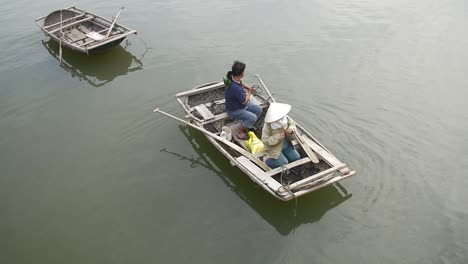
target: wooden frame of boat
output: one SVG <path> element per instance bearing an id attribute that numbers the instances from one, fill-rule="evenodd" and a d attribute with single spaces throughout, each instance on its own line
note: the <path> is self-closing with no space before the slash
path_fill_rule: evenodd
<path id="1" fill-rule="evenodd" d="M 283 167 L 272 169 L 264 163 L 259 166 L 258 161 L 264 158 L 263 152 L 252 155 L 243 155 L 244 152 L 232 147 L 232 142 L 247 150 L 243 141 L 234 138 L 229 144 L 212 134 L 220 136 L 222 126 L 228 126 L 233 130 L 232 134 L 235 135 L 236 122 L 230 119 L 224 109 L 224 94 L 225 86 L 223 82 L 216 82 L 201 85 L 187 91 L 176 94 L 176 99 L 184 110 L 186 114 L 185 118 L 190 125 L 205 133 L 209 141 L 225 156 L 229 159 L 232 165 L 236 166 L 251 179 L 272 195 L 282 201 L 287 201 L 306 194 L 354 175 L 356 171 L 351 171 L 345 164 L 340 161 L 298 123 L 296 132 L 306 145 L 300 144 L 297 139 L 291 141 L 302 157 L 299 160 L 292 162 Z M 276 102 L 258 74 L 256 76 L 269 97 L 258 94 L 252 96 L 251 100 L 257 101 L 264 109 L 263 116 L 258 123 L 263 123 L 263 119 L 270 102 Z M 304 148 L 310 148 L 319 160 L 315 164 Z M 285 179 L 294 170 L 295 181 L 290 182 Z M 176 118 L 156 108 L 155 112 L 161 112 L 166 115 Z M 261 125 L 257 128 L 261 132 Z"/>
<path id="2" fill-rule="evenodd" d="M 46 35 L 65 46 L 73 50 L 88 54 L 110 48 L 119 44 L 129 35 L 138 33 L 136 31 L 120 24 L 115 21 L 111 21 L 105 18 L 75 7 L 64 8 L 53 12 L 48 15 L 40 17 L 35 20 L 36 23 Z"/>

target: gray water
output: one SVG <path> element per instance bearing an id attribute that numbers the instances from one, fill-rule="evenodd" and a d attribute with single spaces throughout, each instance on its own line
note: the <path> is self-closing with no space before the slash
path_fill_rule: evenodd
<path id="1" fill-rule="evenodd" d="M 112 1 L 5 1 L 0 9 L 1 35 L 0 46 L 0 263 L 399 263 L 468 263 L 468 174 L 468 109 L 466 105 L 468 58 L 468 2 L 464 0 L 367 0 L 227 1 L 137 0 L 123 3 Z M 341 160 L 357 171 L 357 176 L 287 203 L 278 201 L 252 182 L 213 148 L 201 134 L 151 111 L 157 107 L 176 115 L 184 115 L 173 95 L 202 83 L 221 80 L 235 58 L 247 62 L 246 83 L 257 84 L 253 74 L 259 73 L 278 101 L 293 104 L 292 115 Z M 60 68 L 57 57 L 58 47 L 49 41 L 34 23 L 34 19 L 56 9 L 74 5 L 108 17 L 115 15 L 122 4 L 126 7 L 119 17 L 121 23 L 138 30 L 139 34 L 108 53 L 89 58 L 64 51 L 64 65 Z"/>

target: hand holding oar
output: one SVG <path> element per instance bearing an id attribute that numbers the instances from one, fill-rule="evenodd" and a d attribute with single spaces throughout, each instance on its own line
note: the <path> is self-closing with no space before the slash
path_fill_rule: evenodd
<path id="1" fill-rule="evenodd" d="M 163 111 L 158 109 L 157 107 L 154 111 L 155 113 L 158 112 L 169 117 L 181 122 L 192 127 L 193 128 L 198 130 L 206 135 L 223 143 L 230 147 L 236 151 L 250 159 L 253 162 L 266 171 L 272 170 L 271 169 L 270 167 L 269 167 L 262 161 L 257 158 L 249 152 L 245 150 L 237 145 L 229 141 L 224 138 L 220 137 L 213 133 L 208 131 L 205 129 L 192 124 L 184 120 L 169 114 Z"/>

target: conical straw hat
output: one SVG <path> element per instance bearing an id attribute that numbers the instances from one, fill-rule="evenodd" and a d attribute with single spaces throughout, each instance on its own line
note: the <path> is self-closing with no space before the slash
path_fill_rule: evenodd
<path id="1" fill-rule="evenodd" d="M 265 121 L 266 123 L 270 123 L 278 120 L 282 118 L 288 114 L 291 109 L 291 105 L 287 104 L 279 103 L 271 103 L 265 117 Z"/>

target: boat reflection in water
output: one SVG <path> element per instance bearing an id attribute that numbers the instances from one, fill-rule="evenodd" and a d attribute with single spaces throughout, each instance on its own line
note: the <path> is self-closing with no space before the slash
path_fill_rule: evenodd
<path id="1" fill-rule="evenodd" d="M 352 197 L 340 183 L 338 182 L 315 191 L 295 201 L 291 201 L 285 203 L 277 200 L 270 195 L 259 188 L 245 175 L 239 170 L 233 170 L 228 160 L 223 156 L 218 154 L 217 150 L 206 138 L 203 134 L 187 126 L 182 125 L 178 127 L 187 139 L 199 156 L 195 158 L 172 152 L 164 147 L 161 151 L 178 157 L 182 160 L 186 160 L 191 163 L 191 167 L 202 166 L 217 174 L 229 188 L 250 205 L 257 213 L 277 230 L 283 236 L 287 235 L 297 228 L 301 225 L 307 223 L 312 223 L 319 220 L 330 210 Z"/>
<path id="2" fill-rule="evenodd" d="M 67 49 L 62 49 L 62 60 L 61 67 L 70 73 L 72 77 L 76 77 L 87 82 L 94 87 L 100 87 L 112 81 L 119 76 L 143 69 L 143 65 L 140 59 L 137 58 L 125 49 L 130 45 L 128 41 L 124 48 L 123 46 L 119 45 L 104 53 L 93 54 L 93 56 L 77 53 Z M 50 39 L 48 40 L 43 40 L 42 43 L 53 57 L 59 60 L 59 44 Z"/>

